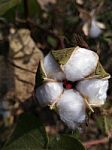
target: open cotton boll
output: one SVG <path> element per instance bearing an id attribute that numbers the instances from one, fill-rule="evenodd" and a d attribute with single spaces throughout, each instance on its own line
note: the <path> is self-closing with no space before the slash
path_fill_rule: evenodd
<path id="1" fill-rule="evenodd" d="M 80 94 L 78 92 L 71 89 L 69 90 L 65 90 L 63 94 L 62 94 L 60 99 L 57 103 L 57 108 L 59 115 L 61 119 L 69 128 L 74 129 L 78 126 L 78 124 L 82 123 L 85 119 L 85 106 L 84 101 Z"/>
<path id="2" fill-rule="evenodd" d="M 87 97 L 90 104 L 90 105 L 97 106 L 103 105 L 106 100 L 108 87 L 108 80 L 100 79 L 92 79 L 90 80 L 86 80 L 80 81 L 78 85 L 77 86 L 78 91 L 80 91 L 80 93 Z"/>
<path id="3" fill-rule="evenodd" d="M 97 26 L 97 22 L 94 18 L 91 23 L 90 32 L 89 31 L 90 37 L 95 38 L 96 38 L 102 33 L 102 29 L 101 31 L 100 27 Z"/>
<path id="4" fill-rule="evenodd" d="M 46 106 L 53 103 L 61 94 L 63 91 L 63 84 L 58 82 L 49 82 L 45 83 L 36 89 L 36 96 L 40 105 L 42 106 Z"/>
<path id="5" fill-rule="evenodd" d="M 76 81 L 82 79 L 92 73 L 95 69 L 97 65 L 99 57 L 98 56 L 96 53 L 90 50 L 83 48 L 78 47 L 76 51 L 74 49 L 74 51 L 68 61 L 63 67 L 63 69 L 67 79 L 71 81 Z"/>
<path id="6" fill-rule="evenodd" d="M 48 78 L 51 78 L 57 80 L 61 80 L 65 79 L 65 76 L 60 67 L 58 63 L 56 62 L 51 53 L 49 53 L 44 59 L 44 68 Z"/>

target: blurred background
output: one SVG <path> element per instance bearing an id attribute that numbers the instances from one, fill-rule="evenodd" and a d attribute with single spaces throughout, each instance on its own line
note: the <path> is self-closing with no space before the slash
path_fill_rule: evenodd
<path id="1" fill-rule="evenodd" d="M 112 0 L 53 0 L 0 0 L 0 142 L 1 148 L 5 142 L 9 139 L 17 120 L 18 116 L 30 108 L 34 108 L 34 105 L 32 101 L 32 97 L 35 85 L 35 76 L 38 65 L 39 59 L 39 48 L 45 55 L 51 50 L 56 50 L 70 47 L 74 47 L 78 45 L 82 47 L 87 47 L 94 51 L 98 53 L 101 62 L 106 71 L 112 75 Z M 112 83 L 110 78 L 110 83 L 108 92 L 108 96 L 106 104 L 101 108 L 96 108 L 95 113 L 91 114 L 86 126 L 82 129 L 80 135 L 78 135 L 79 138 L 88 149 L 95 150 L 112 150 Z M 56 133 L 61 130 L 54 126 L 50 132 Z M 45 121 L 44 113 L 42 117 Z M 52 120 L 49 116 L 50 120 Z"/>

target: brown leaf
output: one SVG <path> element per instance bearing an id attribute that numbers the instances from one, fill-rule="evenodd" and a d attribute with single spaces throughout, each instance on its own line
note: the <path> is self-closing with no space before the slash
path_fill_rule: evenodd
<path id="1" fill-rule="evenodd" d="M 13 72 L 14 78 L 13 76 L 15 83 L 15 90 L 16 96 L 20 101 L 24 101 L 25 100 L 31 96 L 34 89 L 35 79 L 36 70 L 37 68 L 40 57 L 38 49 L 30 36 L 30 31 L 26 29 L 21 29 L 14 32 L 16 33 L 10 34 L 9 40 L 10 44 L 10 52 L 9 61 L 12 66 L 13 66 L 14 74 Z"/>

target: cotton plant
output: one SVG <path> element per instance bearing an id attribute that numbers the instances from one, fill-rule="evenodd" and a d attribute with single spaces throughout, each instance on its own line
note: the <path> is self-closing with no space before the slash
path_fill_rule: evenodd
<path id="1" fill-rule="evenodd" d="M 87 36 L 91 37 L 92 38 L 97 38 L 101 35 L 103 31 L 106 27 L 104 23 L 97 20 L 98 12 L 98 9 L 99 9 L 100 11 L 101 8 L 97 8 L 94 10 L 93 8 L 89 13 L 89 11 L 79 8 L 78 7 L 79 11 L 80 15 L 79 15 L 83 22 L 82 29 L 83 33 Z"/>
<path id="2" fill-rule="evenodd" d="M 49 106 L 52 110 L 53 107 L 59 115 L 61 120 L 71 129 L 75 129 L 80 125 L 85 122 L 86 116 L 86 109 L 89 108 L 92 112 L 93 110 L 94 112 L 93 107 L 99 107 L 103 105 L 105 103 L 107 95 L 108 85 L 108 80 L 111 76 L 107 73 L 106 73 L 99 61 L 99 59 L 98 55 L 94 51 L 84 48 L 78 46 L 76 47 L 70 48 L 54 51 L 52 51 L 46 56 L 44 58 L 39 64 L 37 72 L 37 80 L 36 97 L 41 107 Z"/>
<path id="3" fill-rule="evenodd" d="M 90 36 L 92 38 L 96 38 L 100 36 L 100 35 L 103 31 L 104 28 L 105 30 L 105 25 L 102 23 L 96 20 L 96 17 L 91 17 L 91 19 L 85 22 L 82 28 L 83 31 L 86 36 Z"/>

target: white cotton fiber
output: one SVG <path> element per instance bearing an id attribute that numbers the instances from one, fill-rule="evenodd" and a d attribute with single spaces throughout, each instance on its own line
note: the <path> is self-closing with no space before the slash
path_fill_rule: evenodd
<path id="1" fill-rule="evenodd" d="M 76 81 L 82 79 L 87 76 L 91 74 L 96 68 L 98 61 L 99 58 L 97 54 L 94 52 L 90 50 L 84 48 L 80 48 L 80 47 L 75 51 L 73 52 L 70 58 L 67 63 L 63 66 L 63 69 L 67 79 L 71 81 Z"/>
<path id="2" fill-rule="evenodd" d="M 90 37 L 95 38 L 97 38 L 102 32 L 102 30 L 97 26 L 97 22 L 93 19 L 91 23 L 90 31 L 89 35 L 90 33 Z"/>
<path id="3" fill-rule="evenodd" d="M 103 105 L 106 100 L 108 87 L 108 80 L 100 79 L 92 79 L 88 80 L 80 81 L 78 85 L 77 84 L 77 88 L 80 92 L 81 93 L 85 96 L 88 97 L 88 98 L 90 105 L 97 106 Z"/>
<path id="4" fill-rule="evenodd" d="M 40 105 L 42 106 L 46 106 L 53 103 L 63 91 L 63 84 L 58 82 L 48 82 L 46 83 L 45 83 L 36 89 L 36 96 Z"/>
<path id="5" fill-rule="evenodd" d="M 83 98 L 81 97 L 79 93 L 71 89 L 69 90 L 65 90 L 57 104 L 57 108 L 59 115 L 61 119 L 69 128 L 74 129 L 78 126 L 78 124 L 82 123 L 85 119 L 85 106 Z"/>
<path id="6" fill-rule="evenodd" d="M 48 78 L 51 78 L 57 80 L 61 80 L 65 79 L 65 76 L 60 67 L 58 63 L 56 62 L 51 53 L 49 53 L 44 59 L 44 68 Z"/>

